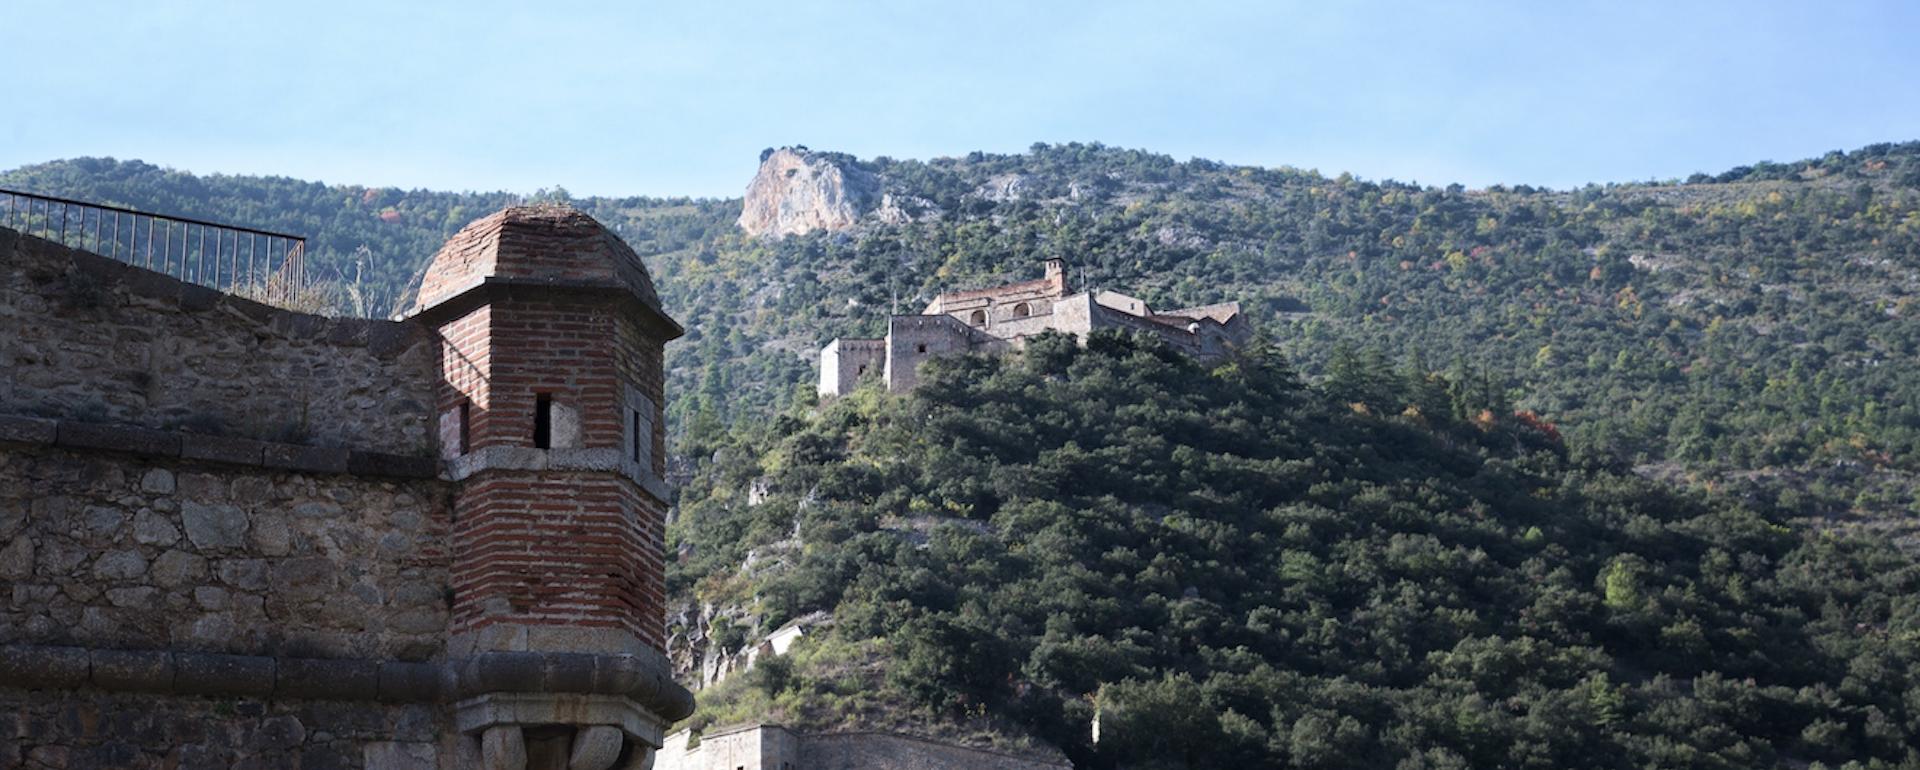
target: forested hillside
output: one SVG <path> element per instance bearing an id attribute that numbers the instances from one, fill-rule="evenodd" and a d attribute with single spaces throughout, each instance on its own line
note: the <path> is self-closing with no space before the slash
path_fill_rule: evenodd
<path id="1" fill-rule="evenodd" d="M 1883 543 L 1813 537 L 1754 507 L 1704 499 L 1634 476 L 1576 467 L 1549 426 L 1524 418 L 1486 416 L 1494 405 L 1472 384 L 1432 378 L 1421 415 L 1367 415 L 1338 395 L 1302 387 L 1276 352 L 1258 351 L 1210 371 L 1154 342 L 1103 332 L 1082 348 L 1069 337 L 1040 338 L 1021 357 L 945 359 L 926 365 L 921 387 L 907 399 L 867 391 L 738 432 L 683 495 L 669 587 L 694 606 L 727 610 L 699 620 L 725 646 L 805 616 L 814 624 L 800 649 L 702 692 L 694 726 L 754 717 L 821 729 L 861 724 L 1056 744 L 1081 767 L 1256 768 L 1748 768 L 1797 766 L 1916 767 L 1920 755 L 1920 566 Z M 749 505 L 744 491 L 758 478 L 766 497 Z"/>
<path id="2" fill-rule="evenodd" d="M 871 216 L 854 230 L 768 240 L 746 237 L 733 226 L 738 201 L 570 198 L 560 189 L 526 198 L 570 200 L 614 227 L 651 261 L 665 300 L 690 331 L 670 352 L 673 421 L 681 447 L 697 457 L 728 423 L 783 407 L 813 374 L 812 351 L 834 335 L 880 333 L 891 305 L 912 310 L 938 290 L 1028 275 L 1038 258 L 1064 256 L 1078 278 L 1173 306 L 1236 299 L 1309 378 L 1346 370 L 1357 401 L 1388 382 L 1439 370 L 1480 379 L 1561 428 L 1576 456 L 1640 467 L 1645 473 L 1762 495 L 1808 515 L 1913 514 L 1920 441 L 1920 324 L 1920 144 L 1881 145 L 1792 164 L 1765 163 L 1677 183 L 1594 186 L 1572 191 L 1440 188 L 1174 159 L 1142 152 L 1071 143 L 1015 156 L 980 155 L 923 162 L 832 158 L 874 174 L 917 220 L 890 224 Z M 282 178 L 200 177 L 135 162 L 78 159 L 0 173 L 0 185 L 312 234 L 319 272 L 365 298 L 343 309 L 389 313 L 438 242 L 467 221 L 521 196 L 331 186 Z"/>

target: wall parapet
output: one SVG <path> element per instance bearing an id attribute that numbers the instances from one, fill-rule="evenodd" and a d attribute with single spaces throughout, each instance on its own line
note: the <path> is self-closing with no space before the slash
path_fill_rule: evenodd
<path id="1" fill-rule="evenodd" d="M 134 424 L 161 429 L 181 428 L 268 440 L 322 443 L 366 442 L 395 447 L 428 449 L 437 349 L 431 331 L 416 323 L 354 318 L 330 318 L 271 306 L 0 227 L 0 318 L 5 318 L 8 334 L 0 336 L 0 412 Z"/>

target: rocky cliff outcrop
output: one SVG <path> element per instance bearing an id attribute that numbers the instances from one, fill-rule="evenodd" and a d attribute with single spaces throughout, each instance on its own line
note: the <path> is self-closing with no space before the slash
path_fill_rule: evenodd
<path id="1" fill-rule="evenodd" d="M 854 165 L 851 158 L 831 153 L 816 153 L 801 147 L 777 149 L 764 154 L 758 172 L 746 190 L 743 211 L 736 223 L 752 235 L 780 237 L 820 230 L 840 230 L 853 225 L 861 215 L 873 209 L 880 198 L 880 180 L 873 174 Z"/>

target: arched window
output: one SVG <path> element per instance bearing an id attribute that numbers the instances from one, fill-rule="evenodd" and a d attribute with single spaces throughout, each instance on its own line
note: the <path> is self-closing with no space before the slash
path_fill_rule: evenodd
<path id="1" fill-rule="evenodd" d="M 1015 304 L 1012 311 L 1014 317 L 1019 318 L 1027 317 L 1032 314 L 1029 304 L 1025 302 Z"/>
<path id="2" fill-rule="evenodd" d="M 971 325 L 983 327 L 987 324 L 987 315 L 985 309 L 973 311 L 968 319 Z"/>

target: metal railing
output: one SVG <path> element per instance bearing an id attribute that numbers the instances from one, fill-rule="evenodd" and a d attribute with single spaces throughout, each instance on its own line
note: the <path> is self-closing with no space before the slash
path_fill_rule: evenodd
<path id="1" fill-rule="evenodd" d="M 305 237 L 158 214 L 0 188 L 0 226 L 172 276 L 181 280 L 271 303 L 287 303 L 306 289 Z"/>

